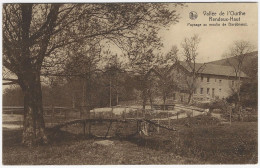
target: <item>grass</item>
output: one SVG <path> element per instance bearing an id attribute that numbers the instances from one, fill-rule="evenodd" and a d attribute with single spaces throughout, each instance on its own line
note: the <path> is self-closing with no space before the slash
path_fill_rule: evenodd
<path id="1" fill-rule="evenodd" d="M 154 132 L 149 136 L 143 136 L 139 135 L 131 138 L 120 138 L 110 139 L 115 143 L 111 146 L 103 146 L 93 143 L 101 139 L 88 138 L 88 139 L 82 137 L 82 127 L 72 127 L 68 128 L 64 131 L 53 132 L 52 130 L 48 130 L 50 141 L 50 145 L 28 148 L 21 145 L 21 131 L 3 129 L 3 164 L 8 165 L 42 165 L 59 164 L 66 165 L 75 165 L 118 164 L 209 164 L 253 164 L 257 163 L 257 122 L 236 122 L 231 125 L 221 125 L 218 120 L 209 116 L 195 116 L 197 117 L 175 120 L 171 122 L 171 126 L 177 128 L 177 132 L 160 129 L 160 133 Z M 117 125 L 110 129 L 117 131 L 115 127 L 120 127 L 119 132 L 127 129 L 127 133 L 133 131 L 137 124 L 132 122 L 128 127 Z M 100 123 L 93 126 L 93 133 L 98 134 L 104 134 L 106 125 Z M 168 124 L 166 120 L 164 124 Z"/>
<path id="2" fill-rule="evenodd" d="M 140 144 L 140 145 L 159 150 L 170 151 L 181 156 L 196 158 L 196 159 L 214 164 L 257 164 L 257 122 L 236 122 L 231 125 L 221 125 L 218 120 L 208 116 L 198 116 L 193 118 L 187 118 L 179 120 L 172 124 L 180 131 L 173 133 L 168 134 L 166 130 L 162 130 L 161 134 L 150 137 L 141 137 L 133 139 L 133 141 Z"/>
<path id="3" fill-rule="evenodd" d="M 195 159 L 191 159 L 179 156 L 173 153 L 161 151 L 140 146 L 136 144 L 132 143 L 128 141 L 122 141 L 114 139 L 114 145 L 110 146 L 103 146 L 93 143 L 100 140 L 98 139 L 84 139 L 80 136 L 78 136 L 62 131 L 56 132 L 56 135 L 51 139 L 52 143 L 46 146 L 42 146 L 31 148 L 27 148 L 20 145 L 20 139 L 13 135 L 17 135 L 21 136 L 21 132 L 15 131 L 10 131 L 4 130 L 3 157 L 3 164 L 8 165 L 80 165 L 89 165 L 132 164 L 176 164 L 199 163 Z"/>

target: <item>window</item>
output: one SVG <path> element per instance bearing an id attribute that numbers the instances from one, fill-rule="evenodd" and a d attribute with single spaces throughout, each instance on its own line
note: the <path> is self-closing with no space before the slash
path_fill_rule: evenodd
<path id="1" fill-rule="evenodd" d="M 232 81 L 232 88 L 234 85 L 234 81 Z"/>
<path id="2" fill-rule="evenodd" d="M 221 89 L 219 89 L 219 92 L 221 92 Z"/>
<path id="3" fill-rule="evenodd" d="M 210 90 L 210 88 L 207 88 L 207 94 L 209 94 Z"/>
<path id="4" fill-rule="evenodd" d="M 203 77 L 201 75 L 201 82 L 203 82 Z"/>
<path id="5" fill-rule="evenodd" d="M 203 88 L 200 89 L 200 94 L 203 94 Z"/>
<path id="6" fill-rule="evenodd" d="M 219 84 L 223 83 L 222 82 L 222 80 L 219 80 Z"/>
<path id="7" fill-rule="evenodd" d="M 210 80 L 210 77 L 207 77 L 207 82 L 211 81 Z"/>
<path id="8" fill-rule="evenodd" d="M 195 89 L 194 92 L 194 94 L 197 94 L 197 89 Z"/>
<path id="9" fill-rule="evenodd" d="M 218 79 L 215 79 L 215 83 L 217 80 Z"/>
<path id="10" fill-rule="evenodd" d="M 214 87 L 213 89 L 212 87 L 212 97 L 214 97 L 215 91 Z"/>

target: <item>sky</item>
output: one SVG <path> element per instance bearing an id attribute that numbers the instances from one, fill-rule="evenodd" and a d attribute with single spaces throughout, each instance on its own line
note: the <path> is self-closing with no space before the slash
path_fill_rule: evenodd
<path id="1" fill-rule="evenodd" d="M 164 48 L 163 51 L 166 52 L 170 50 L 171 46 L 176 45 L 181 50 L 181 44 L 185 37 L 190 37 L 195 34 L 199 35 L 201 40 L 199 46 L 198 52 L 199 54 L 197 60 L 199 62 L 207 62 L 222 59 L 223 55 L 234 42 L 238 40 L 244 40 L 248 41 L 257 48 L 258 44 L 258 22 L 257 3 L 186 3 L 185 7 L 177 11 L 180 13 L 180 18 L 179 23 L 171 25 L 168 29 L 164 29 L 159 32 L 161 36 L 164 44 Z M 207 13 L 212 12 L 216 12 L 216 15 L 211 17 L 216 18 L 220 17 L 219 14 L 222 10 L 226 16 L 221 16 L 223 18 L 227 18 L 231 17 L 226 15 L 227 11 L 232 11 L 231 13 L 241 12 L 245 12 L 245 15 L 240 15 L 240 20 L 232 22 L 247 23 L 248 26 L 213 26 L 203 26 L 199 27 L 193 26 L 187 26 L 188 23 L 192 24 L 227 23 L 230 21 L 225 22 L 209 21 L 210 16 L 206 16 L 203 14 L 206 10 Z M 198 18 L 192 21 L 189 17 L 189 13 L 194 10 L 197 14 Z M 232 16 L 237 19 L 239 16 Z M 180 53 L 181 58 L 181 52 Z"/>

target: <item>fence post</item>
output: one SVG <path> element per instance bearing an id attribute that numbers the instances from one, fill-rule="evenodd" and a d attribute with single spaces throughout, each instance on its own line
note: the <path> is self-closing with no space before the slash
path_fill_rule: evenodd
<path id="1" fill-rule="evenodd" d="M 51 123 L 52 127 L 54 124 L 53 120 L 54 118 L 54 114 L 55 110 L 53 105 L 52 106 L 52 110 L 51 119 Z"/>
<path id="2" fill-rule="evenodd" d="M 67 111 L 65 109 L 65 122 L 67 122 Z"/>
<path id="3" fill-rule="evenodd" d="M 159 133 L 160 132 L 159 128 L 160 120 L 158 118 L 158 123 L 157 132 Z"/>
<path id="4" fill-rule="evenodd" d="M 82 116 L 84 112 L 84 106 L 81 106 L 80 115 L 80 117 L 78 118 L 82 119 Z"/>
<path id="5" fill-rule="evenodd" d="M 112 105 L 111 108 L 111 114 L 113 114 L 114 109 Z"/>
<path id="6" fill-rule="evenodd" d="M 230 107 L 229 111 L 230 109 L 230 116 L 229 117 L 230 121 L 230 125 L 231 125 L 232 119 L 232 109 Z"/>
<path id="7" fill-rule="evenodd" d="M 139 121 L 137 120 L 136 119 L 137 123 L 137 133 L 139 133 Z"/>
<path id="8" fill-rule="evenodd" d="M 67 122 L 67 110 L 65 110 L 65 122 Z M 67 132 L 67 130 L 68 126 L 66 125 L 65 127 Z"/>
<path id="9" fill-rule="evenodd" d="M 169 110 L 168 113 L 168 126 L 170 129 L 170 121 Z"/>
<path id="10" fill-rule="evenodd" d="M 125 117 L 126 113 L 126 106 L 123 113 L 123 118 L 125 121 L 126 115 Z"/>
<path id="11" fill-rule="evenodd" d="M 113 118 L 113 113 L 108 113 L 110 114 L 110 118 Z"/>
<path id="12" fill-rule="evenodd" d="M 20 119 L 20 128 L 22 128 L 22 122 L 23 124 L 22 118 L 21 116 Z"/>
<path id="13" fill-rule="evenodd" d="M 88 134 L 90 137 L 91 133 L 91 122 L 89 120 L 88 129 Z"/>
<path id="14" fill-rule="evenodd" d="M 83 132 L 85 138 L 86 132 L 86 120 L 84 120 L 83 123 Z"/>
<path id="15" fill-rule="evenodd" d="M 93 112 L 93 118 L 95 119 L 96 118 L 95 109 L 94 107 Z"/>

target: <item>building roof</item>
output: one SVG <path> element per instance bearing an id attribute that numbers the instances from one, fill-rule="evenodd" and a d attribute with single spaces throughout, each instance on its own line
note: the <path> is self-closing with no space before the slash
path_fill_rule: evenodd
<path id="1" fill-rule="evenodd" d="M 196 71 L 201 74 L 217 75 L 224 76 L 229 76 L 236 77 L 236 74 L 233 68 L 234 67 L 228 66 L 220 65 L 208 63 L 196 63 L 195 66 Z M 192 72 L 192 68 L 186 62 L 180 61 L 180 65 L 186 69 L 187 71 Z M 247 77 L 247 75 L 243 72 L 241 72 L 241 77 Z"/>

